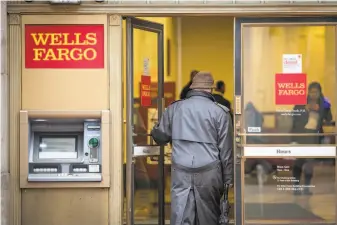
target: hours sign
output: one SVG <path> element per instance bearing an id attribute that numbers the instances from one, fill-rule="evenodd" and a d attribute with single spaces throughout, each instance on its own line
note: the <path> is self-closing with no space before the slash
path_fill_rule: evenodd
<path id="1" fill-rule="evenodd" d="M 25 67 L 29 68 L 104 68 L 104 25 L 82 25 L 25 25 Z"/>

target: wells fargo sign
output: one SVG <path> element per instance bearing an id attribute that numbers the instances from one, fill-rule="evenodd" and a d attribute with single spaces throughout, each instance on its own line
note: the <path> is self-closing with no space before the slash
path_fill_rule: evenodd
<path id="1" fill-rule="evenodd" d="M 25 25 L 25 67 L 28 68 L 104 68 L 104 25 Z"/>
<path id="2" fill-rule="evenodd" d="M 151 96 L 151 76 L 146 75 L 142 75 L 141 78 L 141 106 L 146 107 L 151 106 L 152 101 Z"/>
<path id="3" fill-rule="evenodd" d="M 307 101 L 307 87 L 306 74 L 276 74 L 275 79 L 275 101 L 276 105 L 306 105 Z"/>

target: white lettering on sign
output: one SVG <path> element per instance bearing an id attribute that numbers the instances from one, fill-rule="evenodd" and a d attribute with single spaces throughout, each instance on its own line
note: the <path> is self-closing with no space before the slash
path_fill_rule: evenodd
<path id="1" fill-rule="evenodd" d="M 282 65 L 283 63 L 282 70 L 283 68 L 283 73 L 302 73 L 302 54 L 283 54 L 283 60 Z"/>
<path id="2" fill-rule="evenodd" d="M 291 154 L 291 150 L 287 150 L 277 149 L 276 152 L 278 154 Z"/>
<path id="3" fill-rule="evenodd" d="M 332 146 L 305 146 L 297 147 L 289 146 L 267 147 L 259 146 L 255 147 L 251 146 L 246 146 L 248 147 L 244 147 L 244 156 L 249 157 L 272 157 L 276 156 L 277 157 L 335 157 L 336 155 L 336 147 Z"/>
<path id="4" fill-rule="evenodd" d="M 253 133 L 260 133 L 261 131 L 261 127 L 248 127 L 248 132 Z"/>
<path id="5" fill-rule="evenodd" d="M 147 58 L 145 58 L 143 62 L 143 75 L 149 76 L 149 59 Z"/>

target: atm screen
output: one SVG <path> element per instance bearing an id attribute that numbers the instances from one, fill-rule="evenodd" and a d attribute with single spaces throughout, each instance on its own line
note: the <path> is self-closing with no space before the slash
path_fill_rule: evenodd
<path id="1" fill-rule="evenodd" d="M 39 148 L 39 158 L 42 159 L 76 159 L 77 157 L 77 137 L 57 137 L 49 136 L 47 137 L 40 137 Z"/>

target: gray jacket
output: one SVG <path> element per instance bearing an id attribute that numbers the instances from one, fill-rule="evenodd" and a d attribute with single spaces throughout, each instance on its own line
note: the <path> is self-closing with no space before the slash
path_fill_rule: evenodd
<path id="1" fill-rule="evenodd" d="M 164 145 L 170 142 L 172 145 L 172 162 L 183 166 L 195 168 L 206 165 L 218 160 L 222 162 L 224 183 L 233 184 L 233 128 L 229 109 L 216 103 L 212 95 L 208 93 L 193 90 L 188 92 L 186 99 L 177 101 L 173 103 L 165 110 L 159 123 L 153 129 L 151 133 L 153 138 L 157 144 Z"/>

